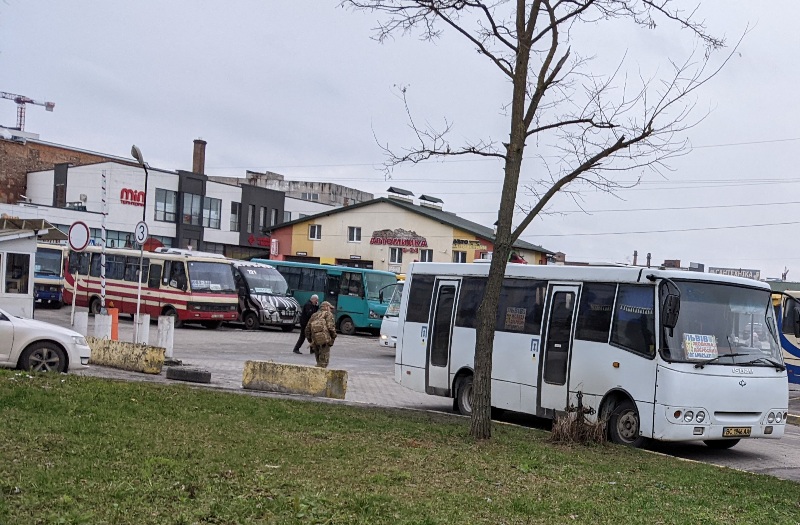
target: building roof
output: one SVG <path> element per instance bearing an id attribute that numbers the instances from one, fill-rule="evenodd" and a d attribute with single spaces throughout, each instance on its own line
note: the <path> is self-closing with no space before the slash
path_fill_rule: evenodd
<path id="1" fill-rule="evenodd" d="M 56 241 L 61 241 L 69 239 L 66 235 L 44 219 L 25 219 L 2 217 L 0 220 L 0 240 L 12 237 L 18 237 L 22 234 L 29 233 L 30 236 L 37 235 L 41 240 Z"/>
<path id="2" fill-rule="evenodd" d="M 278 230 L 284 227 L 302 223 L 319 218 L 346 212 L 358 208 L 381 203 L 387 203 L 428 218 L 435 221 L 473 234 L 477 236 L 494 242 L 495 236 L 493 229 L 487 227 L 460 217 L 452 213 L 426 206 L 422 206 L 398 199 L 381 197 L 372 200 L 326 211 L 313 215 L 309 215 L 293 221 L 283 223 L 268 229 L 268 231 Z M 539 252 L 548 255 L 554 255 L 554 253 L 539 246 L 518 239 L 512 246 L 515 248 Z"/>

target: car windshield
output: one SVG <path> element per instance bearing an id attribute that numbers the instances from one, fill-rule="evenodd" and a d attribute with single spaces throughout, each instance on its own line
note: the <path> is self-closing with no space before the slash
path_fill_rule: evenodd
<path id="1" fill-rule="evenodd" d="M 270 267 L 252 266 L 240 266 L 239 271 L 246 282 L 251 294 L 261 294 L 286 295 L 288 288 L 286 281 L 282 275 L 275 269 Z"/>
<path id="2" fill-rule="evenodd" d="M 368 300 L 378 301 L 380 298 L 380 292 L 383 287 L 390 285 L 395 284 L 397 280 L 396 276 L 390 274 L 370 273 L 365 273 L 364 276 L 366 280 L 366 295 Z"/>
<path id="3" fill-rule="evenodd" d="M 60 276 L 62 269 L 62 252 L 59 250 L 55 250 L 43 248 L 39 248 L 36 252 L 35 259 L 35 275 L 51 275 Z"/>
<path id="4" fill-rule="evenodd" d="M 392 296 L 385 313 L 386 317 L 395 317 L 399 316 L 400 306 L 400 302 L 404 285 L 404 282 L 398 282 L 394 289 Z"/>
<path id="5" fill-rule="evenodd" d="M 676 281 L 680 294 L 680 310 L 677 323 L 670 336 L 670 329 L 662 329 L 664 343 L 661 349 L 661 355 L 665 360 L 728 365 L 735 364 L 746 364 L 754 366 L 770 366 L 774 363 L 782 363 L 781 354 L 770 291 L 717 283 L 681 281 Z M 667 286 L 662 285 L 662 297 Z"/>
<path id="6" fill-rule="evenodd" d="M 204 262 L 192 261 L 188 263 L 189 271 L 188 269 L 192 291 L 197 292 L 228 293 L 235 293 L 236 291 L 234 279 L 230 267 L 229 263 L 221 262 Z"/>

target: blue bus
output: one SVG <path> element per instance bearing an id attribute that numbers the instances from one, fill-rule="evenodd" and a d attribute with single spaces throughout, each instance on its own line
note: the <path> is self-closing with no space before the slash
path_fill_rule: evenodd
<path id="1" fill-rule="evenodd" d="M 67 248 L 58 244 L 37 243 L 37 249 L 35 257 L 34 280 L 34 299 L 37 304 L 52 306 L 59 309 L 63 306 L 64 276 L 64 262 Z"/>
<path id="2" fill-rule="evenodd" d="M 788 382 L 800 385 L 800 333 L 795 332 L 795 320 L 800 319 L 800 283 L 769 282 L 774 292 L 772 298 L 775 309 L 784 361 L 787 367 Z M 788 285 L 796 284 L 793 290 L 786 289 Z M 757 332 L 759 327 L 752 328 Z"/>
<path id="3" fill-rule="evenodd" d="M 397 276 L 391 272 L 369 269 L 288 261 L 260 259 L 252 259 L 253 262 L 268 264 L 277 269 L 286 280 L 290 294 L 296 299 L 301 307 L 315 294 L 319 297 L 320 302 L 327 301 L 336 307 L 335 314 L 337 328 L 340 333 L 350 336 L 358 330 L 366 330 L 376 334 L 379 332 L 383 316 L 391 298 L 386 287 L 397 283 Z"/>

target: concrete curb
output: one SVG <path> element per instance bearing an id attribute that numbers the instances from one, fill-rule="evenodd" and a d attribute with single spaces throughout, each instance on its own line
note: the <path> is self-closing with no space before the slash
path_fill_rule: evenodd
<path id="1" fill-rule="evenodd" d="M 246 389 L 273 392 L 308 395 L 318 397 L 327 397 L 337 399 L 345 399 L 347 384 L 347 371 L 343 370 L 326 369 L 308 366 L 259 361 L 246 361 L 243 372 L 242 387 Z"/>
<path id="2" fill-rule="evenodd" d="M 94 337 L 85 337 L 92 351 L 89 364 L 100 365 L 130 371 L 156 375 L 161 373 L 164 361 L 165 352 L 164 348 Z"/>

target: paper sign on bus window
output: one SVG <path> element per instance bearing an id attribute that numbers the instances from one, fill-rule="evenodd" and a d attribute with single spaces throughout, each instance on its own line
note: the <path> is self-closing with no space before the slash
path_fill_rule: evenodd
<path id="1" fill-rule="evenodd" d="M 525 327 L 526 308 L 509 307 L 506 309 L 505 324 L 505 330 L 523 331 Z"/>
<path id="2" fill-rule="evenodd" d="M 687 359 L 711 359 L 718 356 L 717 344 L 716 337 L 712 335 L 692 334 L 683 333 L 683 343 Z"/>

